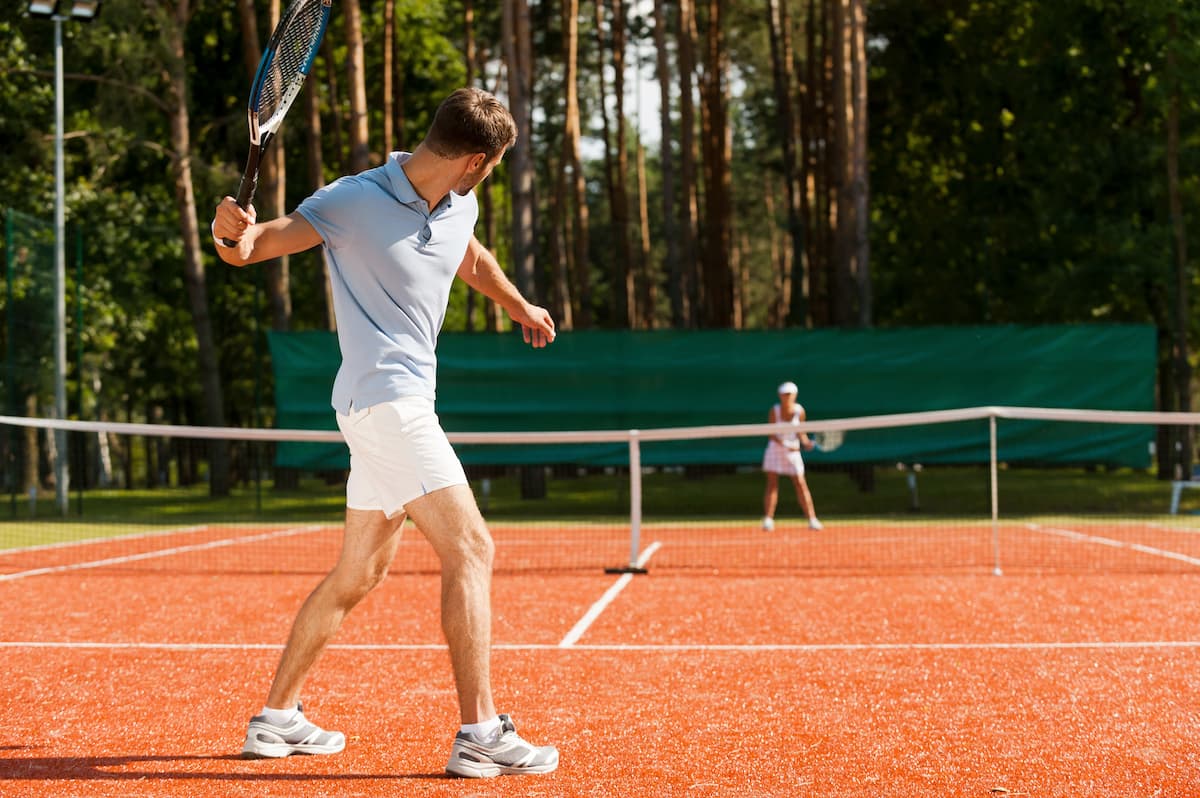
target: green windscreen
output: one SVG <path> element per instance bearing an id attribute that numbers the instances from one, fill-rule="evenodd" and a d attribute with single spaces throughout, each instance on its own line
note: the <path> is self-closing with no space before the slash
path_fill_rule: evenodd
<path id="1" fill-rule="evenodd" d="M 913 328 L 894 330 L 673 331 L 565 331 L 546 349 L 534 350 L 523 343 L 520 334 L 443 334 L 439 343 L 437 412 L 447 432 L 643 429 L 766 422 L 780 381 L 796 381 L 809 421 L 990 405 L 1131 410 L 1153 410 L 1156 355 L 1155 332 L 1150 325 L 1060 325 Z M 1006 421 L 1001 432 L 1001 459 L 1010 462 L 1149 466 L 1151 427 Z M 326 332 L 270 333 L 279 428 L 336 429 L 328 399 L 340 358 L 335 335 Z M 839 449 L 811 454 L 814 463 L 879 462 L 969 463 L 988 462 L 988 428 L 984 420 L 847 433 Z M 573 463 L 595 465 L 628 463 L 625 444 L 589 444 L 565 446 L 458 446 L 460 455 L 467 464 Z M 644 444 L 644 464 L 757 463 L 766 444 L 762 437 Z M 345 468 L 348 459 L 343 446 L 289 443 L 278 450 L 278 465 L 308 468 Z"/>

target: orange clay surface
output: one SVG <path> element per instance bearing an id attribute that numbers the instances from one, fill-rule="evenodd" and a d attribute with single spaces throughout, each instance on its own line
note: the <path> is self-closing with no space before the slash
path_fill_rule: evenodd
<path id="1" fill-rule="evenodd" d="M 494 683 L 498 702 L 529 740 L 557 744 L 562 762 L 555 774 L 476 781 L 449 780 L 443 771 L 458 715 L 438 618 L 438 575 L 425 567 L 394 574 L 351 615 L 305 685 L 306 714 L 319 724 L 346 732 L 347 749 L 336 756 L 248 762 L 238 757 L 246 721 L 261 705 L 291 617 L 326 567 L 327 540 L 313 562 L 272 572 L 229 547 L 128 562 L 39 574 L 13 554 L 0 563 L 0 796 L 614 796 L 871 796 L 1110 796 L 1117 798 L 1200 795 L 1200 567 L 1106 571 L 921 573 L 908 570 L 778 572 L 661 566 L 628 580 L 595 568 L 498 571 L 494 584 Z M 91 546 L 58 548 L 39 568 L 114 556 Z M 564 640 L 609 589 L 611 598 L 573 642 Z M 153 538 L 137 551 L 169 548 L 179 542 Z"/>

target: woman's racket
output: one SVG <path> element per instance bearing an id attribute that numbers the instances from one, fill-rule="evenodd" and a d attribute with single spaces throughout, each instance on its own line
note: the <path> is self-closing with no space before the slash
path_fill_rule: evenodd
<path id="1" fill-rule="evenodd" d="M 249 206 L 255 193 L 262 154 L 280 126 L 284 117 L 299 93 L 319 48 L 330 17 L 332 0 L 293 0 L 283 13 L 260 60 L 249 97 L 248 116 L 250 147 L 244 172 L 236 198 L 237 204 L 244 209 Z M 226 246 L 235 246 L 236 242 L 225 240 Z"/>
<path id="2" fill-rule="evenodd" d="M 809 434 L 810 439 L 814 442 L 814 447 L 817 451 L 828 452 L 833 451 L 840 447 L 844 440 L 844 432 L 840 430 L 830 430 L 828 431 L 818 432 Z"/>

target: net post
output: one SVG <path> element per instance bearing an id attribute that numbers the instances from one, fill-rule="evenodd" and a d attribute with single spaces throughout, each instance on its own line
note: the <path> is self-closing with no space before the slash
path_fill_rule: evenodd
<path id="1" fill-rule="evenodd" d="M 994 557 L 993 574 L 997 576 L 1001 576 L 999 529 L 998 524 L 998 469 L 997 446 L 997 418 L 994 413 L 988 416 L 989 424 L 989 459 L 993 553 Z"/>
<path id="2" fill-rule="evenodd" d="M 54 45 L 55 49 L 55 181 L 56 187 L 55 210 L 54 307 L 55 329 L 54 341 L 55 365 L 54 371 L 55 417 L 60 420 L 68 419 L 65 381 L 66 377 L 66 319 L 65 296 L 66 267 L 64 165 L 63 141 L 64 137 L 63 63 L 62 16 L 55 15 Z M 55 449 L 54 471 L 55 475 L 55 497 L 59 515 L 65 518 L 68 514 L 69 494 L 69 472 L 67 460 L 68 445 L 66 430 L 56 428 L 53 432 Z"/>
<path id="3" fill-rule="evenodd" d="M 5 341 L 5 374 L 6 396 L 5 414 L 17 416 L 16 403 L 14 350 L 15 320 L 12 301 L 15 263 L 15 255 L 14 232 L 15 228 L 14 208 L 8 207 L 5 216 L 6 284 L 5 301 L 6 332 Z M 5 424 L 2 450 L 5 458 L 5 468 L 10 489 L 10 511 L 12 519 L 17 517 L 17 489 L 15 441 L 12 426 Z"/>
<path id="4" fill-rule="evenodd" d="M 82 334 L 84 316 L 83 311 L 83 227 L 81 223 L 75 225 L 75 341 L 76 398 L 77 416 L 80 420 L 85 418 L 84 403 L 83 339 Z M 87 444 L 86 435 L 81 432 L 74 437 L 79 445 L 69 447 L 72 454 L 78 452 L 76 460 L 76 495 L 77 513 L 81 518 L 83 514 L 83 494 L 87 471 Z"/>
<path id="5" fill-rule="evenodd" d="M 630 515 L 630 554 L 627 566 L 612 568 L 605 568 L 606 573 L 620 573 L 643 574 L 647 573 L 647 568 L 638 565 L 638 556 L 640 545 L 640 531 L 642 512 L 642 492 L 639 430 L 629 430 Z"/>

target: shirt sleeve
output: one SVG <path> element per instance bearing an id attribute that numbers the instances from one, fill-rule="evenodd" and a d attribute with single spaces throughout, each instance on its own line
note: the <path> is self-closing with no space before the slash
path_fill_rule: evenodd
<path id="1" fill-rule="evenodd" d="M 360 181 L 353 177 L 343 177 L 319 189 L 306 199 L 295 210 L 308 221 L 319 234 L 328 248 L 335 250 L 341 248 L 347 241 L 352 228 L 349 222 L 355 218 L 355 207 L 362 195 Z"/>

